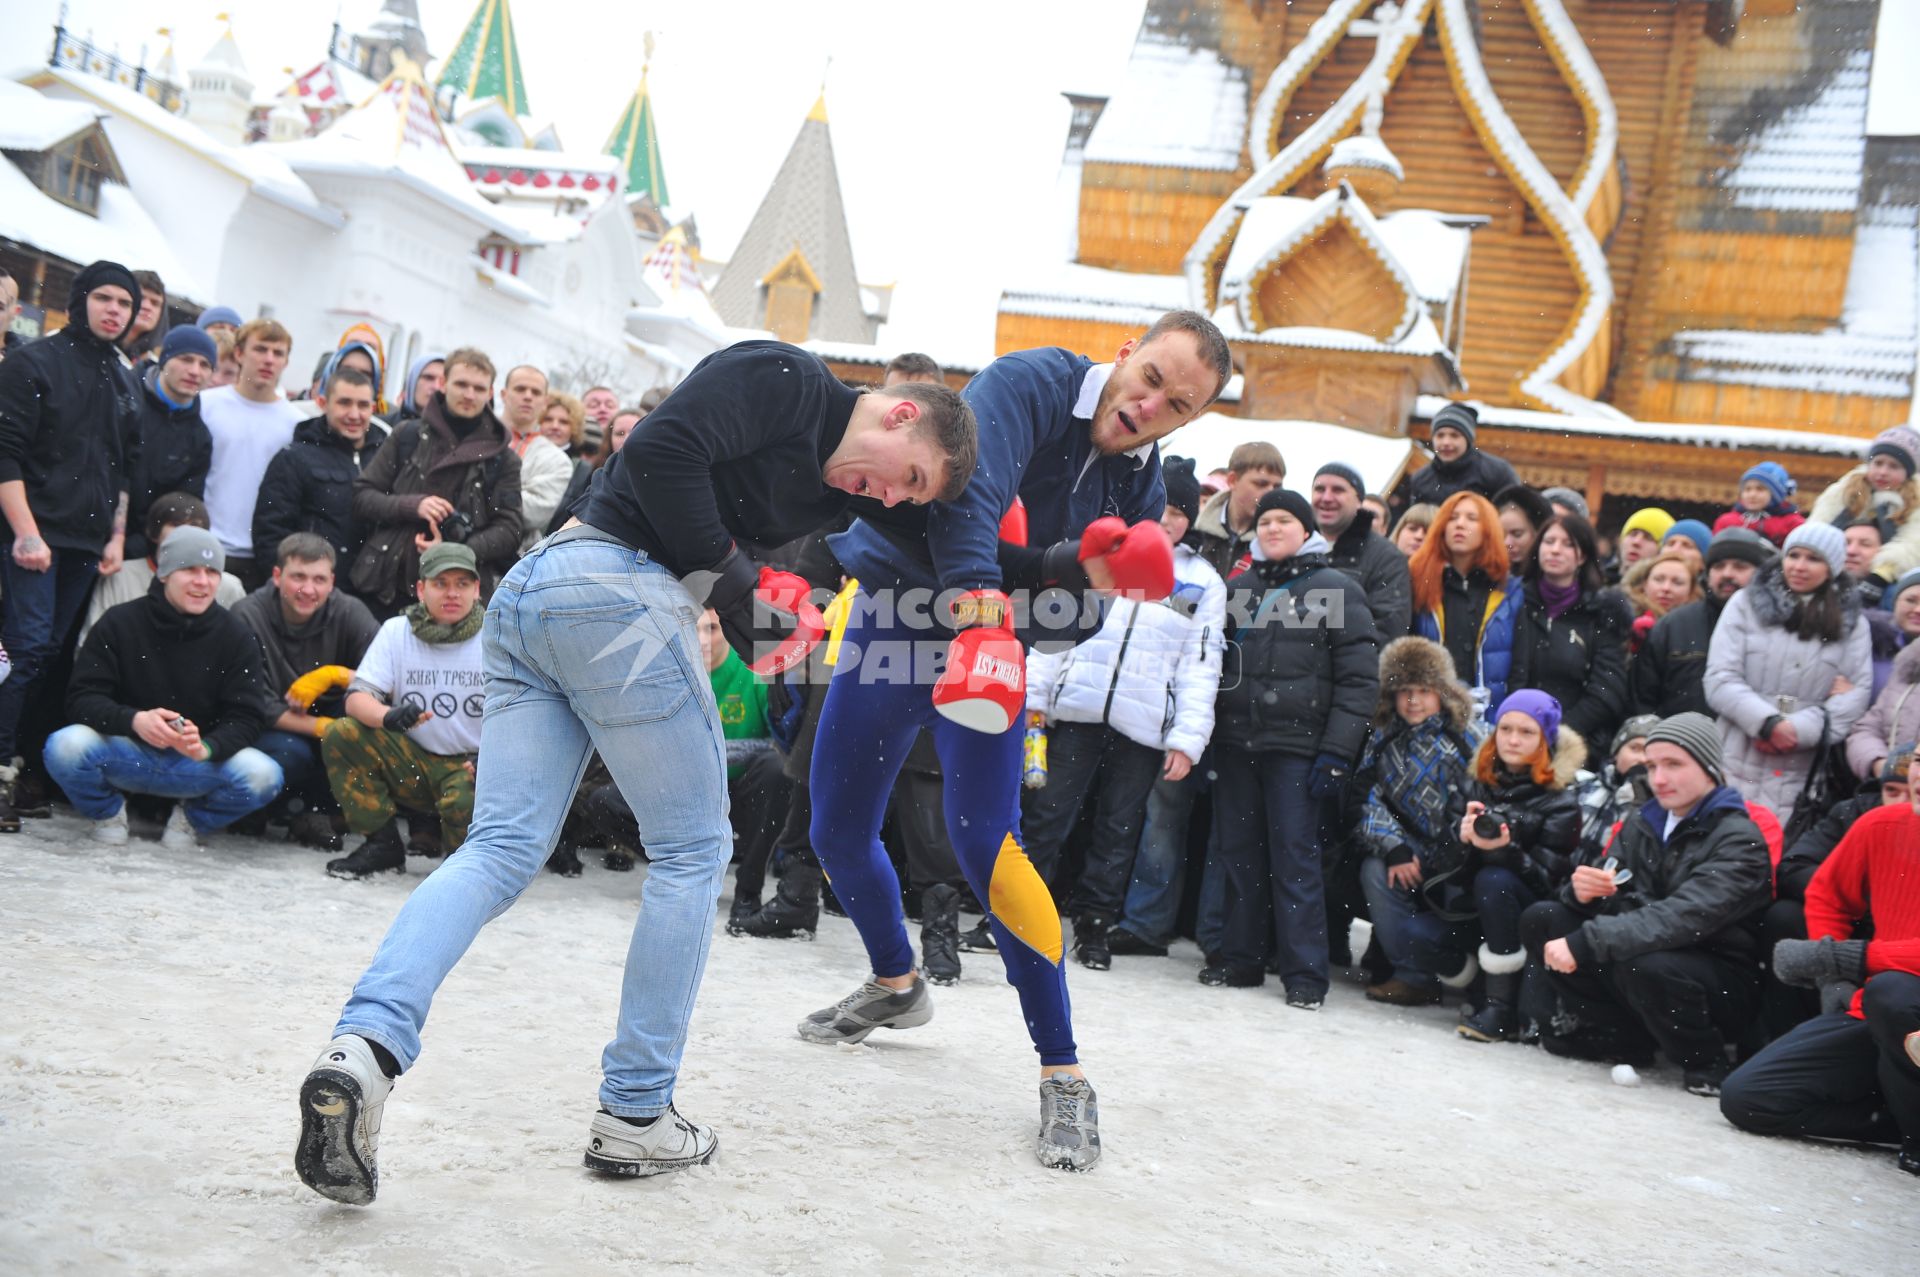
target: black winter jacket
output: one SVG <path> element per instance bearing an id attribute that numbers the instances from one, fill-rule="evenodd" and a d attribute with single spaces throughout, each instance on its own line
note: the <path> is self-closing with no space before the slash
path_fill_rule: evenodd
<path id="1" fill-rule="evenodd" d="M 421 419 L 397 426 L 354 482 L 353 515 L 363 537 L 349 577 L 354 593 L 390 605 L 412 598 L 419 557 L 413 537 L 428 530 L 417 511 L 422 496 L 437 495 L 449 500 L 473 525 L 466 541 L 480 565 L 483 591 L 489 593 L 516 560 L 523 531 L 519 458 L 508 445 L 508 430 L 489 409 L 466 438 L 458 438 L 447 423 L 444 393 L 436 393 Z"/>
<path id="2" fill-rule="evenodd" d="M 1710 596 L 1678 608 L 1656 622 L 1641 650 L 1631 660 L 1628 675 L 1628 716 L 1653 714 L 1666 718 L 1687 711 L 1714 717 L 1703 690 L 1703 680 L 1712 636 L 1725 605 L 1724 601 Z"/>
<path id="3" fill-rule="evenodd" d="M 324 415 L 303 421 L 295 429 L 292 441 L 269 461 L 256 502 L 252 528 L 255 563 L 270 565 L 277 561 L 279 543 L 295 532 L 313 532 L 334 546 L 338 565 L 350 568 L 363 540 L 360 523 L 354 518 L 354 484 L 391 433 L 379 420 L 371 421 L 362 447 L 355 449 L 344 437 L 330 429 Z"/>
<path id="4" fill-rule="evenodd" d="M 1445 462 L 1435 458 L 1425 467 L 1415 472 L 1407 481 L 1409 503 L 1440 504 L 1448 497 L 1464 489 L 1476 492 L 1491 501 L 1498 492 L 1521 482 L 1512 466 L 1504 460 L 1473 447 L 1455 462 Z"/>
<path id="5" fill-rule="evenodd" d="M 1582 829 L 1582 815 L 1572 782 L 1585 752 L 1577 734 L 1563 727 L 1554 756 L 1555 776 L 1548 786 L 1535 782 L 1530 775 L 1514 776 L 1496 762 L 1497 784 L 1489 786 L 1471 774 L 1449 800 L 1449 855 L 1472 870 L 1479 864 L 1503 867 L 1515 873 L 1540 898 L 1550 898 L 1571 875 Z M 1485 851 L 1459 840 L 1456 833 L 1471 800 L 1496 810 L 1509 828 L 1510 842 L 1496 851 Z M 1466 886 L 1471 884 L 1472 872 L 1461 874 Z"/>
<path id="6" fill-rule="evenodd" d="M 1879 786 L 1874 787 L 1835 805 L 1789 847 L 1785 849 L 1776 871 L 1775 894 L 1779 899 L 1804 900 L 1807 884 L 1859 818 L 1883 805 Z"/>
<path id="7" fill-rule="evenodd" d="M 1359 760 L 1378 696 L 1378 640 L 1365 595 L 1353 578 L 1333 568 L 1325 554 L 1309 552 L 1277 563 L 1260 562 L 1228 583 L 1228 639 L 1216 716 L 1215 741 L 1239 749 L 1309 757 L 1325 752 L 1350 763 Z"/>
<path id="8" fill-rule="evenodd" d="M 1553 696 L 1563 707 L 1563 722 L 1589 741 L 1604 745 L 1625 716 L 1627 693 L 1627 640 L 1632 620 L 1630 606 L 1622 595 L 1612 590 L 1584 594 L 1565 612 L 1550 621 L 1536 581 L 1527 583 L 1515 625 L 1508 692 L 1534 688 Z"/>
<path id="9" fill-rule="evenodd" d="M 164 493 L 183 492 L 202 498 L 212 459 L 212 436 L 200 416 L 198 395 L 184 407 L 174 408 L 158 390 L 159 368 L 149 368 L 141 377 L 138 414 L 139 455 L 128 487 L 129 507 L 125 543 L 125 558 L 132 560 L 149 556 L 154 550 L 145 535 L 145 525 L 152 502 Z"/>
<path id="10" fill-rule="evenodd" d="M 1334 566 L 1356 579 L 1365 594 L 1382 645 L 1410 633 L 1412 611 L 1411 584 L 1407 557 L 1383 536 L 1372 530 L 1373 511 L 1362 509 L 1344 532 L 1333 542 L 1330 558 Z"/>
<path id="11" fill-rule="evenodd" d="M 0 364 L 0 482 L 22 480 L 40 534 L 50 547 L 94 554 L 102 552 L 111 534 L 120 492 L 126 491 L 139 457 L 139 389 L 137 381 L 116 346 L 96 338 L 86 324 L 86 296 L 77 281 L 69 312 L 78 320 L 55 334 L 14 348 Z M 12 530 L 0 519 L 0 536 L 11 544 Z"/>
<path id="12" fill-rule="evenodd" d="M 1662 838 L 1667 813 L 1654 801 L 1626 819 L 1610 853 L 1635 876 L 1614 896 L 1583 904 L 1574 897 L 1570 884 L 1562 889 L 1562 901 L 1590 918 L 1566 939 L 1580 966 L 1627 960 L 1650 952 L 1699 947 L 1733 959 L 1759 961 L 1758 942 L 1752 923 L 1771 900 L 1769 851 L 1739 792 L 1723 787 L 1713 790 L 1667 840 Z"/>
<path id="13" fill-rule="evenodd" d="M 164 583 L 156 578 L 145 597 L 112 607 L 99 618 L 76 656 L 66 704 L 73 720 L 104 735 L 132 737 L 135 713 L 164 705 L 195 723 L 215 762 L 253 744 L 268 724 L 258 645 L 250 630 L 217 603 L 197 617 L 180 613 L 164 597 Z"/>

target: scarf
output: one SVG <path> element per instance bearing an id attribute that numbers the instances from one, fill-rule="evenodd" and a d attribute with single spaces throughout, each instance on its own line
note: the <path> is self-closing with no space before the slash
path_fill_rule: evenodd
<path id="1" fill-rule="evenodd" d="M 479 633 L 484 619 L 484 608 L 475 605 L 461 622 L 449 625 L 430 619 L 423 604 L 417 603 L 408 607 L 404 613 L 413 634 L 422 641 L 431 644 L 448 644 L 466 641 Z"/>
<path id="2" fill-rule="evenodd" d="M 1581 593 L 1580 583 L 1577 579 L 1563 587 L 1555 585 L 1543 577 L 1538 580 L 1538 589 L 1549 619 L 1556 619 L 1567 611 L 1579 600 Z"/>

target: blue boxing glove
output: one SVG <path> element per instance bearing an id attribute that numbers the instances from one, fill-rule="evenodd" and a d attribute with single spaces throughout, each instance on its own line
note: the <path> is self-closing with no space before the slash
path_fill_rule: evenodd
<path id="1" fill-rule="evenodd" d="M 1320 753 L 1315 759 L 1309 785 L 1310 796 L 1318 800 L 1326 800 L 1340 794 L 1348 779 L 1349 767 L 1345 761 L 1328 753 Z"/>

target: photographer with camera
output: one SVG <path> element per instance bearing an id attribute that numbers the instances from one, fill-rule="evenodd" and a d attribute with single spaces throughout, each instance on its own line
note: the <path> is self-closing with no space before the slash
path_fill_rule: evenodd
<path id="1" fill-rule="evenodd" d="M 1468 1039 L 1484 1042 L 1506 1041 L 1519 1035 L 1519 993 L 1526 955 L 1520 939 L 1520 917 L 1526 907 L 1557 892 L 1572 871 L 1581 828 L 1581 812 L 1571 784 L 1586 755 L 1586 744 L 1575 730 L 1562 726 L 1560 702 L 1544 692 L 1528 689 L 1513 693 L 1502 703 L 1494 731 L 1477 752 L 1469 781 L 1455 798 L 1455 836 L 1478 863 L 1471 876 L 1482 941 L 1477 958 L 1486 978 L 1483 1006 L 1463 1015 L 1457 1031 Z"/>
<path id="2" fill-rule="evenodd" d="M 446 358 L 444 388 L 429 400 L 419 419 L 400 424 L 354 482 L 352 514 L 365 539 L 347 574 L 351 590 L 380 617 L 392 617 L 413 603 L 420 555 L 434 543 L 464 545 L 474 553 L 484 599 L 517 559 L 522 532 L 521 462 L 510 446 L 508 429 L 490 409 L 495 368 L 485 353 L 469 348 L 454 351 Z"/>

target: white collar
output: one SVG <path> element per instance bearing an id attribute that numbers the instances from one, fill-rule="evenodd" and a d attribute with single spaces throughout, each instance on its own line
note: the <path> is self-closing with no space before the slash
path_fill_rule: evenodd
<path id="1" fill-rule="evenodd" d="M 1116 367 L 1113 363 L 1093 365 L 1087 373 L 1073 411 L 1074 418 L 1091 421 L 1097 408 L 1100 396 Z M 1152 441 L 1133 449 L 1126 450 L 1124 454 L 1135 460 L 1137 469 L 1143 466 L 1156 445 Z"/>

